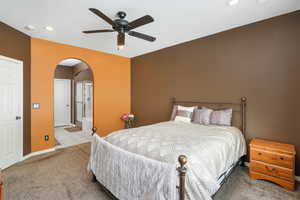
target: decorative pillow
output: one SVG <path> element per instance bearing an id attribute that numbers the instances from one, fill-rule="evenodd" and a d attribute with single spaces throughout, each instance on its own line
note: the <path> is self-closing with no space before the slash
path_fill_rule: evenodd
<path id="1" fill-rule="evenodd" d="M 197 109 L 197 107 L 186 107 L 178 105 L 177 108 L 176 115 L 174 121 L 179 121 L 186 122 L 190 123 L 192 119 L 193 115 L 195 109 Z"/>
<path id="2" fill-rule="evenodd" d="M 222 125 L 229 126 L 231 125 L 232 113 L 232 109 L 225 109 L 227 110 L 222 110 L 214 111 L 211 113 L 210 124 L 217 125 Z"/>
<path id="3" fill-rule="evenodd" d="M 202 109 L 196 109 L 194 113 L 193 123 L 197 123 L 205 125 L 209 125 L 210 123 L 210 118 L 213 111 L 214 110 L 204 107 L 200 108 Z"/>

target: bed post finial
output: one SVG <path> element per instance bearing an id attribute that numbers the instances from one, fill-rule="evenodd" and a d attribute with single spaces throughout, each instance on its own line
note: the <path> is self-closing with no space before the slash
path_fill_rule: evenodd
<path id="1" fill-rule="evenodd" d="M 184 155 L 180 155 L 178 158 L 179 164 L 180 162 L 180 167 L 177 168 L 177 171 L 178 169 L 180 179 L 179 184 L 179 198 L 180 200 L 184 200 L 185 198 L 185 181 L 186 173 L 187 169 L 186 169 L 185 165 L 187 162 L 187 157 Z"/>
<path id="2" fill-rule="evenodd" d="M 96 133 L 97 129 L 98 128 L 94 127 L 92 129 L 92 135 L 94 135 Z"/>
<path id="3" fill-rule="evenodd" d="M 181 166 L 182 169 L 187 162 L 187 157 L 184 155 L 180 155 L 178 158 L 178 160 Z"/>
<path id="4" fill-rule="evenodd" d="M 242 97 L 241 99 L 242 103 L 246 103 L 247 99 L 246 97 Z"/>

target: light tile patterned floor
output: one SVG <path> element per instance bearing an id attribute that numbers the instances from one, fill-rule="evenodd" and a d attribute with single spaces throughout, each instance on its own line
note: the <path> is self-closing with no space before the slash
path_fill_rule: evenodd
<path id="1" fill-rule="evenodd" d="M 55 128 L 55 136 L 56 140 L 61 144 L 55 147 L 58 148 L 62 148 L 80 144 L 92 141 L 92 138 L 91 133 L 87 133 L 82 131 L 74 132 L 69 132 L 64 129 L 66 127 L 57 127 L 59 128 Z"/>

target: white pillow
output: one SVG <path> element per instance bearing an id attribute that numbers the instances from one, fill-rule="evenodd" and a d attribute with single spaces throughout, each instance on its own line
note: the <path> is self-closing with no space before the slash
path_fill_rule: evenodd
<path id="1" fill-rule="evenodd" d="M 191 122 L 193 115 L 194 110 L 197 109 L 197 106 L 190 107 L 186 107 L 178 105 L 177 107 L 177 111 L 176 116 L 174 120 L 175 121 L 179 121 L 188 123 L 192 123 Z"/>

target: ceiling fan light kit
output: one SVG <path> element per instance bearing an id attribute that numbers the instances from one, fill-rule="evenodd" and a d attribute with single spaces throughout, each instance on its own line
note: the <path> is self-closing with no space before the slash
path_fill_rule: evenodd
<path id="1" fill-rule="evenodd" d="M 100 11 L 99 10 L 94 8 L 90 8 L 89 10 L 99 17 L 101 18 L 112 26 L 112 29 L 95 30 L 83 31 L 83 33 L 89 34 L 93 33 L 114 32 L 118 32 L 117 41 L 118 50 L 120 50 L 124 48 L 125 44 L 125 34 L 141 39 L 151 42 L 155 42 L 156 38 L 145 34 L 134 31 L 131 31 L 134 29 L 152 22 L 155 20 L 149 15 L 146 15 L 131 22 L 125 21 L 126 13 L 122 11 L 117 12 L 118 19 L 113 20 L 108 17 Z"/>

